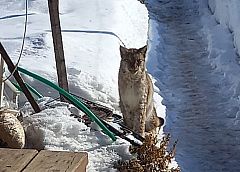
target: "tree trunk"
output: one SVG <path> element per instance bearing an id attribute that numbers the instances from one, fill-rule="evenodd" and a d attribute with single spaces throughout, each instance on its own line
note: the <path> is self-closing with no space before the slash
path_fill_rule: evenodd
<path id="1" fill-rule="evenodd" d="M 69 91 L 68 86 L 67 75 L 65 63 L 63 46 L 62 39 L 60 22 L 59 15 L 59 0 L 48 0 L 49 11 L 50 17 L 52 34 L 54 47 L 55 57 L 57 71 L 58 79 L 58 83 L 60 87 L 67 91 Z M 61 95 L 60 94 L 61 101 L 65 101 L 64 97 Z"/>

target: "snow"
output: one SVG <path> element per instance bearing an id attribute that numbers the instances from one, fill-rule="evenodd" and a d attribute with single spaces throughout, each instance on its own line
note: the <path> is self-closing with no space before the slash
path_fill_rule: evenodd
<path id="1" fill-rule="evenodd" d="M 209 0 L 209 6 L 211 10 L 211 11 L 214 15 L 217 22 L 224 28 L 228 28 L 232 34 L 233 38 L 233 41 L 231 40 L 236 48 L 236 49 L 239 55 L 240 53 L 240 29 L 239 31 L 240 23 L 239 25 L 240 18 L 239 7 L 240 9 L 240 4 L 238 0 L 230 0 L 226 1 L 222 0 Z"/>
<path id="2" fill-rule="evenodd" d="M 164 98 L 162 102 L 166 107 L 166 125 L 163 132 L 169 132 L 174 140 L 178 139 L 176 159 L 182 170 L 186 172 L 219 171 L 239 171 L 240 168 L 238 164 L 239 156 L 239 87 L 239 61 L 237 53 L 239 53 L 237 45 L 239 27 L 233 27 L 239 24 L 239 12 L 237 12 L 239 1 L 211 1 L 191 1 L 185 0 L 181 1 L 173 0 L 172 1 L 164 0 L 160 1 L 148 0 L 147 7 L 149 11 L 150 21 L 149 31 L 150 53 L 151 57 L 148 62 L 148 70 L 156 80 L 155 84 L 160 90 L 159 94 Z M 213 15 L 208 7 L 208 2 L 214 13 Z M 228 12 L 224 7 L 229 6 Z"/>
<path id="3" fill-rule="evenodd" d="M 233 91 L 234 96 L 236 96 L 240 93 L 239 87 L 240 85 L 238 77 L 239 71 L 240 73 L 239 66 L 240 38 L 240 34 L 239 25 L 240 17 L 239 13 L 237 9 L 240 8 L 240 1 L 229 0 L 227 4 L 225 1 L 213 1 L 209 0 L 209 6 L 213 14 L 210 18 L 205 17 L 204 22 L 207 24 L 204 30 L 207 35 L 208 33 L 209 49 L 210 54 L 209 56 L 212 66 L 216 67 L 218 71 L 222 72 L 225 76 L 231 80 L 232 84 L 231 90 Z M 217 55 L 217 58 L 212 58 L 212 57 Z M 208 11 L 207 15 L 211 15 Z M 235 62 L 238 61 L 238 63 Z"/>
<path id="4" fill-rule="evenodd" d="M 148 21 L 148 12 L 145 6 L 141 4 L 136 0 L 107 0 L 103 1 L 95 0 L 73 0 L 71 1 L 60 1 L 60 17 L 64 48 L 70 91 L 76 94 L 108 106 L 119 112 L 118 101 L 118 72 L 120 61 L 119 46 L 124 44 L 129 48 L 138 48 L 143 46 L 147 43 Z M 88 151 L 89 159 L 88 171 L 115 171 L 112 168 L 114 162 L 120 159 L 129 159 L 131 156 L 128 150 L 129 143 L 119 138 L 114 142 L 101 132 L 87 127 L 76 119 L 70 116 L 72 108 L 67 104 L 54 101 L 51 109 L 45 104 L 59 95 L 55 91 L 25 75 L 24 79 L 46 97 L 37 101 L 43 110 L 35 115 L 28 102 L 21 108 L 24 113 L 24 124 L 26 128 L 27 140 L 27 147 L 31 148 L 57 150 L 82 151 Z M 30 0 L 28 6 L 28 16 L 27 35 L 23 55 L 19 66 L 38 74 L 53 82 L 57 82 L 55 63 L 48 11 L 47 5 L 47 1 L 43 0 L 34 1 Z M 0 33 L 0 39 L 12 59 L 16 64 L 18 58 L 21 45 L 24 25 L 25 1 L 4 1 L 1 2 L 0 21 L 1 32 Z M 160 116 L 164 117 L 165 113 L 165 108 L 161 103 L 162 98 L 159 95 L 159 89 L 155 87 L 156 91 L 154 95 L 157 111 Z M 21 96 L 21 104 L 27 101 Z M 79 111 L 78 115 L 83 115 Z M 98 129 L 92 125 L 93 129 Z"/>
<path id="5" fill-rule="evenodd" d="M 147 11 L 145 7 L 135 0 L 127 1 L 106 1 L 102 2 L 96 1 L 81 1 L 75 0 L 73 1 L 60 1 L 61 25 L 63 32 L 63 39 L 65 55 L 71 90 L 76 93 L 84 96 L 87 98 L 97 100 L 101 102 L 105 102 L 116 108 L 118 99 L 117 82 L 118 71 L 120 58 L 118 49 L 121 43 L 120 38 L 127 47 L 139 47 L 147 43 Z M 49 19 L 46 1 L 41 0 L 39 1 L 30 1 L 29 6 L 29 17 L 27 37 L 27 42 L 25 47 L 24 56 L 21 61 L 20 65 L 29 70 L 45 76 L 52 81 L 56 81 L 56 70 L 53 52 L 52 38 L 51 37 Z M 14 9 L 20 8 L 19 11 L 7 9 L 3 10 L 5 19 L 1 20 L 2 31 L 0 38 L 7 49 L 11 57 L 16 60 L 19 53 L 16 48 L 20 47 L 23 27 L 24 16 L 12 17 L 10 16 L 24 14 L 24 1 L 11 4 Z M 39 90 L 37 82 L 32 84 Z M 136 6 L 131 10 L 127 7 Z M 38 60 L 36 65 L 34 58 Z"/>
<path id="6" fill-rule="evenodd" d="M 238 28 L 240 17 L 239 13 L 236 9 L 240 7 L 240 1 L 229 0 L 227 4 L 225 1 L 215 1 L 209 0 L 209 6 L 211 10 L 212 14 L 205 8 L 202 9 L 205 14 L 202 19 L 203 23 L 205 23 L 203 30 L 207 36 L 209 44 L 208 48 L 209 54 L 208 58 L 213 68 L 216 68 L 216 71 L 220 72 L 225 78 L 231 82 L 231 87 L 227 89 L 230 93 L 233 99 L 232 104 L 238 107 L 239 103 L 239 99 L 238 101 L 240 82 L 238 76 L 240 72 L 239 63 L 239 47 L 240 43 L 238 40 L 240 39 L 239 30 L 239 26 Z"/>
<path id="7" fill-rule="evenodd" d="M 239 134 L 240 112 L 239 108 L 240 100 L 239 58 L 240 50 L 239 10 L 240 0 L 206 0 L 189 2 L 188 0 L 179 1 L 175 0 L 171 1 L 166 0 L 160 1 L 146 0 L 146 7 L 135 0 L 107 0 L 103 1 L 95 0 L 73 0 L 71 1 L 60 1 L 60 14 L 64 48 L 69 82 L 71 92 L 113 108 L 119 113 L 117 80 L 120 61 L 119 46 L 124 44 L 128 47 L 138 48 L 148 44 L 147 70 L 152 76 L 155 91 L 154 98 L 158 115 L 167 120 L 164 132 L 170 132 L 174 139 L 178 139 L 176 162 L 181 166 L 183 171 L 228 171 L 239 171 Z M 51 103 L 52 107 L 45 106 L 47 102 L 58 96 L 57 92 L 26 76 L 23 78 L 46 97 L 38 101 L 43 111 L 34 115 L 28 102 L 23 106 L 24 118 L 28 142 L 27 146 L 41 149 L 79 151 L 87 151 L 89 155 L 88 171 L 112 171 L 113 162 L 119 159 L 131 159 L 128 149 L 129 143 L 119 138 L 114 143 L 93 124 L 92 129 L 70 116 L 71 111 L 81 116 L 83 114 L 68 104 L 55 101 Z M 20 66 L 41 75 L 52 81 L 56 82 L 57 78 L 47 4 L 46 0 L 29 0 L 27 36 L 23 56 L 20 62 Z M 0 39 L 13 61 L 17 61 L 21 45 L 24 25 L 24 0 L 15 1 L 2 0 L 0 7 Z M 182 58 L 183 51 L 189 59 Z M 170 22 L 176 18 L 180 20 L 175 23 Z M 21 101 L 22 105 L 25 101 L 22 97 Z"/>
<path id="8" fill-rule="evenodd" d="M 111 169 L 114 162 L 122 157 L 130 156 L 127 150 L 129 144 L 125 141 L 120 139 L 113 143 L 106 135 L 99 131 L 91 131 L 91 129 L 84 124 L 80 122 L 76 119 L 70 116 L 69 105 L 65 103 L 61 103 L 56 101 L 50 103 L 51 108 L 47 108 L 39 113 L 31 115 L 26 115 L 29 110 L 30 106 L 26 104 L 23 110 L 26 111 L 24 121 L 24 126 L 27 126 L 26 135 L 27 133 L 28 145 L 26 146 L 41 149 L 44 147 L 49 150 L 72 151 L 84 151 L 88 152 L 89 160 L 88 171 L 107 171 Z M 46 106 L 43 105 L 52 100 L 51 98 L 43 98 L 39 103 L 42 108 Z"/>

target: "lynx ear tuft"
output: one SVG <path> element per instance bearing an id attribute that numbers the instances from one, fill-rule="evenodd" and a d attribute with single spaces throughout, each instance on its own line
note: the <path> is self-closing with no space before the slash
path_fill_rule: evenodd
<path id="1" fill-rule="evenodd" d="M 120 52 L 121 56 L 125 55 L 127 52 L 127 48 L 124 47 L 120 45 Z"/>
<path id="2" fill-rule="evenodd" d="M 146 54 L 147 49 L 147 45 L 145 45 L 145 46 L 139 49 L 138 50 L 139 53 Z"/>

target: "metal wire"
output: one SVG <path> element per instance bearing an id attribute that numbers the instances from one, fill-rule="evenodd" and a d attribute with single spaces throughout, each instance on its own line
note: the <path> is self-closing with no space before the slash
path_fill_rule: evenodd
<path id="1" fill-rule="evenodd" d="M 27 30 L 28 14 L 28 0 L 25 0 L 25 17 L 24 30 L 22 42 L 21 48 L 18 60 L 14 68 L 14 69 L 9 76 L 2 81 L 3 82 L 4 82 L 10 78 L 15 72 L 16 71 L 22 56 L 24 46 L 25 42 L 26 34 Z"/>

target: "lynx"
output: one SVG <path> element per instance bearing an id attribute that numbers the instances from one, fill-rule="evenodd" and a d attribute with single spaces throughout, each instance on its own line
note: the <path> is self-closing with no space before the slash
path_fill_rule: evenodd
<path id="1" fill-rule="evenodd" d="M 156 128 L 163 125 L 164 121 L 163 118 L 157 117 L 156 110 L 153 103 L 153 85 L 150 77 L 146 71 L 145 58 L 146 56 L 147 46 L 141 47 L 143 48 L 137 49 L 133 48 L 129 49 L 120 46 L 120 51 L 121 59 L 119 73 L 118 78 L 118 82 L 120 101 L 120 108 L 123 115 L 123 119 L 125 124 L 134 131 L 141 135 L 141 136 L 145 137 L 145 132 L 156 134 Z"/>

